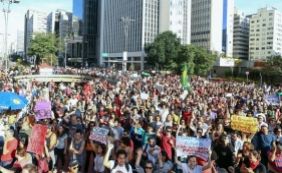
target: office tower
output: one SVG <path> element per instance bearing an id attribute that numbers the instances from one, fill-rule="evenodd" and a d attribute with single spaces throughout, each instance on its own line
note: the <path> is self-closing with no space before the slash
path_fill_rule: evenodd
<path id="1" fill-rule="evenodd" d="M 282 52 L 282 13 L 280 12 L 275 8 L 263 8 L 258 10 L 256 14 L 253 14 L 250 20 L 250 27 L 249 50 L 249 59 L 253 61 L 260 60 L 267 60 L 267 58 L 273 55 L 280 54 L 281 56 Z"/>
<path id="2" fill-rule="evenodd" d="M 234 30 L 233 37 L 233 57 L 235 58 L 239 58 L 244 60 L 248 60 L 249 44 L 249 34 L 250 20 L 250 16 L 245 16 L 244 13 L 240 13 L 239 11 L 236 11 L 234 15 L 234 25 L 233 32 Z"/>
<path id="3" fill-rule="evenodd" d="M 228 56 L 232 56 L 233 48 L 233 29 L 234 7 L 234 0 L 192 0 L 192 6 L 191 29 L 191 43 L 197 46 L 202 47 L 208 50 L 219 53 L 224 53 Z"/>
<path id="4" fill-rule="evenodd" d="M 190 44 L 191 40 L 191 0 L 161 0 L 160 3 L 160 18 L 159 23 L 160 33 L 164 32 L 165 31 L 171 31 L 177 35 L 177 37 L 181 39 L 181 43 L 184 44 Z"/>
<path id="5" fill-rule="evenodd" d="M 83 29 L 82 33 L 83 37 L 83 64 L 93 65 L 98 63 L 98 56 L 99 58 L 98 49 L 99 32 L 98 28 L 99 26 L 98 24 L 100 16 L 101 4 L 104 1 L 98 0 L 84 0 L 83 5 Z M 112 9 L 111 9 L 109 12 L 108 10 L 109 14 Z"/>
<path id="6" fill-rule="evenodd" d="M 234 12 L 235 8 L 234 3 L 235 3 L 234 0 L 223 0 L 223 16 L 222 14 L 223 20 L 223 25 L 222 34 L 223 32 L 222 41 L 222 52 L 228 57 L 232 57 L 233 53 L 233 32 L 234 16 Z"/>
<path id="7" fill-rule="evenodd" d="M 123 52 L 126 50 L 127 52 L 129 64 L 134 65 L 136 69 L 143 69 L 144 57 L 145 56 L 144 49 L 145 44 L 153 42 L 155 37 L 159 34 L 159 0 L 118 0 L 120 1 L 112 0 L 103 0 L 100 7 L 101 11 L 100 25 L 99 32 L 100 41 L 99 48 L 99 61 L 100 65 L 105 64 L 110 65 L 114 62 L 117 66 L 121 66 L 121 61 L 123 56 Z M 128 37 L 125 35 L 128 34 Z"/>
<path id="8" fill-rule="evenodd" d="M 16 51 L 19 52 L 24 52 L 24 31 L 20 30 L 18 30 L 17 33 L 17 46 Z"/>
<path id="9" fill-rule="evenodd" d="M 57 10 L 55 11 L 50 13 L 47 18 L 47 31 L 56 35 L 59 39 L 63 40 L 64 38 L 69 37 L 72 35 L 72 13 L 68 12 L 64 10 Z"/>
<path id="10" fill-rule="evenodd" d="M 206 49 L 211 51 L 222 52 L 222 39 L 223 19 L 223 0 L 192 0 L 192 7 L 191 30 L 191 43 L 197 46 L 202 47 Z"/>
<path id="11" fill-rule="evenodd" d="M 24 50 L 26 55 L 28 53 L 28 49 L 30 45 L 30 42 L 34 36 L 35 33 L 46 33 L 47 31 L 47 13 L 39 11 L 33 10 L 28 10 L 25 15 L 25 29 Z"/>

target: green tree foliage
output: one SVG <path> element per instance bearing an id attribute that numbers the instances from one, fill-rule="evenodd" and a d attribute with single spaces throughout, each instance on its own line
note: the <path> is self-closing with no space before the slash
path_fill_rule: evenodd
<path id="1" fill-rule="evenodd" d="M 194 46 L 186 45 L 181 45 L 178 53 L 178 58 L 176 59 L 176 63 L 180 65 L 186 63 L 187 65 L 187 71 L 188 75 L 190 75 L 194 74 L 195 62 L 194 64 L 195 53 L 194 49 L 196 48 Z"/>
<path id="2" fill-rule="evenodd" d="M 175 69 L 178 65 L 174 62 L 177 57 L 180 46 L 180 39 L 178 39 L 176 35 L 169 31 L 159 34 L 153 43 L 146 45 L 145 49 L 147 54 L 148 58 L 147 60 L 149 64 L 153 66 L 158 67 L 163 70 L 170 70 Z"/>
<path id="3" fill-rule="evenodd" d="M 194 71 L 196 75 L 205 75 L 211 70 L 215 63 L 217 56 L 217 55 L 210 52 L 202 48 L 196 47 L 193 50 L 195 56 L 193 61 L 195 65 Z"/>
<path id="4" fill-rule="evenodd" d="M 39 33 L 35 35 L 35 36 L 31 41 L 30 46 L 28 51 L 28 55 L 31 56 L 36 56 L 37 62 L 35 63 L 39 64 L 43 62 L 44 62 L 50 65 L 54 65 L 57 63 L 57 59 L 56 54 L 58 50 L 58 45 L 59 41 L 58 40 L 55 36 L 56 35 L 52 34 Z"/>
<path id="5" fill-rule="evenodd" d="M 148 64 L 154 67 L 159 67 L 160 70 L 172 70 L 179 71 L 182 64 L 187 64 L 188 70 L 187 74 L 191 75 L 193 74 L 200 75 L 206 75 L 208 71 L 212 68 L 215 62 L 217 56 L 206 50 L 192 45 L 181 45 L 179 40 L 176 35 L 169 31 L 168 31 L 161 34 L 156 38 L 154 42 L 146 46 L 145 50 L 147 54 L 147 60 Z"/>
<path id="6" fill-rule="evenodd" d="M 276 73 L 282 75 L 282 57 L 279 55 L 275 56 L 269 57 L 267 63 L 265 71 L 267 72 Z"/>

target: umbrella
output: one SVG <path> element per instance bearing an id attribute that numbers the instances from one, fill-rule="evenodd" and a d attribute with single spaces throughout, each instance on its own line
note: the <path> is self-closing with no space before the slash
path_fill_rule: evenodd
<path id="1" fill-rule="evenodd" d="M 19 110 L 23 109 L 28 103 L 28 100 L 22 96 L 15 94 L 17 93 L 9 92 L 0 92 L 0 110 L 9 110 L 7 109 L 15 110 Z"/>

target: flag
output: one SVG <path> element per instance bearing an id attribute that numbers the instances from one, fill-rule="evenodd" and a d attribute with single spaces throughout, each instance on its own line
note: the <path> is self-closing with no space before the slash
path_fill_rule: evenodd
<path id="1" fill-rule="evenodd" d="M 188 69 L 187 64 L 183 64 L 182 67 L 181 72 L 182 70 L 181 79 L 181 84 L 183 88 L 183 89 L 187 90 L 191 87 L 190 86 L 188 79 L 188 75 L 187 72 L 188 74 Z"/>

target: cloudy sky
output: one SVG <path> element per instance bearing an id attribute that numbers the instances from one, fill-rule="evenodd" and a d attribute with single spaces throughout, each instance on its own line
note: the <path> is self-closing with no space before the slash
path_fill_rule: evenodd
<path id="1" fill-rule="evenodd" d="M 70 11 L 72 11 L 72 1 L 74 0 L 21 0 L 20 4 L 16 4 L 12 5 L 11 10 L 9 24 L 9 35 L 10 33 L 9 40 L 12 41 L 16 41 L 17 31 L 18 30 L 23 30 L 24 24 L 24 16 L 25 12 L 29 9 L 34 9 L 49 12 L 53 11 L 57 9 L 62 9 Z M 235 0 L 235 3 L 238 8 L 239 9 L 247 14 L 254 13 L 259 8 L 261 8 L 267 6 L 273 6 L 277 8 L 281 11 L 282 11 L 282 0 Z M 0 42 L 2 42 L 2 37 L 1 33 L 5 32 L 4 31 L 4 27 L 2 27 L 4 24 L 4 20 L 2 10 L 0 10 Z M 2 4 L 1 3 L 0 8 L 2 8 Z"/>

